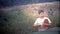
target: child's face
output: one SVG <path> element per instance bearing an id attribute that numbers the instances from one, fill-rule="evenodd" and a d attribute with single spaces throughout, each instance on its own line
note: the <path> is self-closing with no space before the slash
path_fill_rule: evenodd
<path id="1" fill-rule="evenodd" d="M 43 18 L 45 16 L 44 12 L 41 12 L 39 15 L 40 18 Z"/>

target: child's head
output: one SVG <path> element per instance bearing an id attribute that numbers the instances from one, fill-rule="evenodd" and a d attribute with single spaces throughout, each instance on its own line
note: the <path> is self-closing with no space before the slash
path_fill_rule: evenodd
<path id="1" fill-rule="evenodd" d="M 43 10 L 39 10 L 38 13 L 40 18 L 43 18 L 45 15 Z"/>

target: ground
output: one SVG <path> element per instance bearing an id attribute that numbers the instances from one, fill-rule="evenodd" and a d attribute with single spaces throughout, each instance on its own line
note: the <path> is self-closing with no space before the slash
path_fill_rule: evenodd
<path id="1" fill-rule="evenodd" d="M 36 32 L 30 34 L 59 34 L 60 30 L 60 27 L 53 27 L 55 28 L 51 28 L 45 31 L 41 32 Z"/>

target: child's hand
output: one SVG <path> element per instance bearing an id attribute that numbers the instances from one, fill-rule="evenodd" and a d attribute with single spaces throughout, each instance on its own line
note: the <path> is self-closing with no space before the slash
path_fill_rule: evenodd
<path id="1" fill-rule="evenodd" d="M 50 27 L 51 26 L 50 22 L 49 24 L 45 23 L 42 25 L 45 27 Z"/>

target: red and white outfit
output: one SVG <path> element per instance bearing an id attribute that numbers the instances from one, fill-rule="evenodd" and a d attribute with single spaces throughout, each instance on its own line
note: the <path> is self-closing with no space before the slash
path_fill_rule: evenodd
<path id="1" fill-rule="evenodd" d="M 51 23 L 50 19 L 47 17 L 43 17 L 45 18 L 37 18 L 34 24 L 38 24 L 37 23 L 41 25 L 42 26 L 38 27 L 38 31 L 43 31 L 49 28 L 47 27 L 43 27 L 43 23 L 45 19 L 48 19 L 49 23 Z"/>

